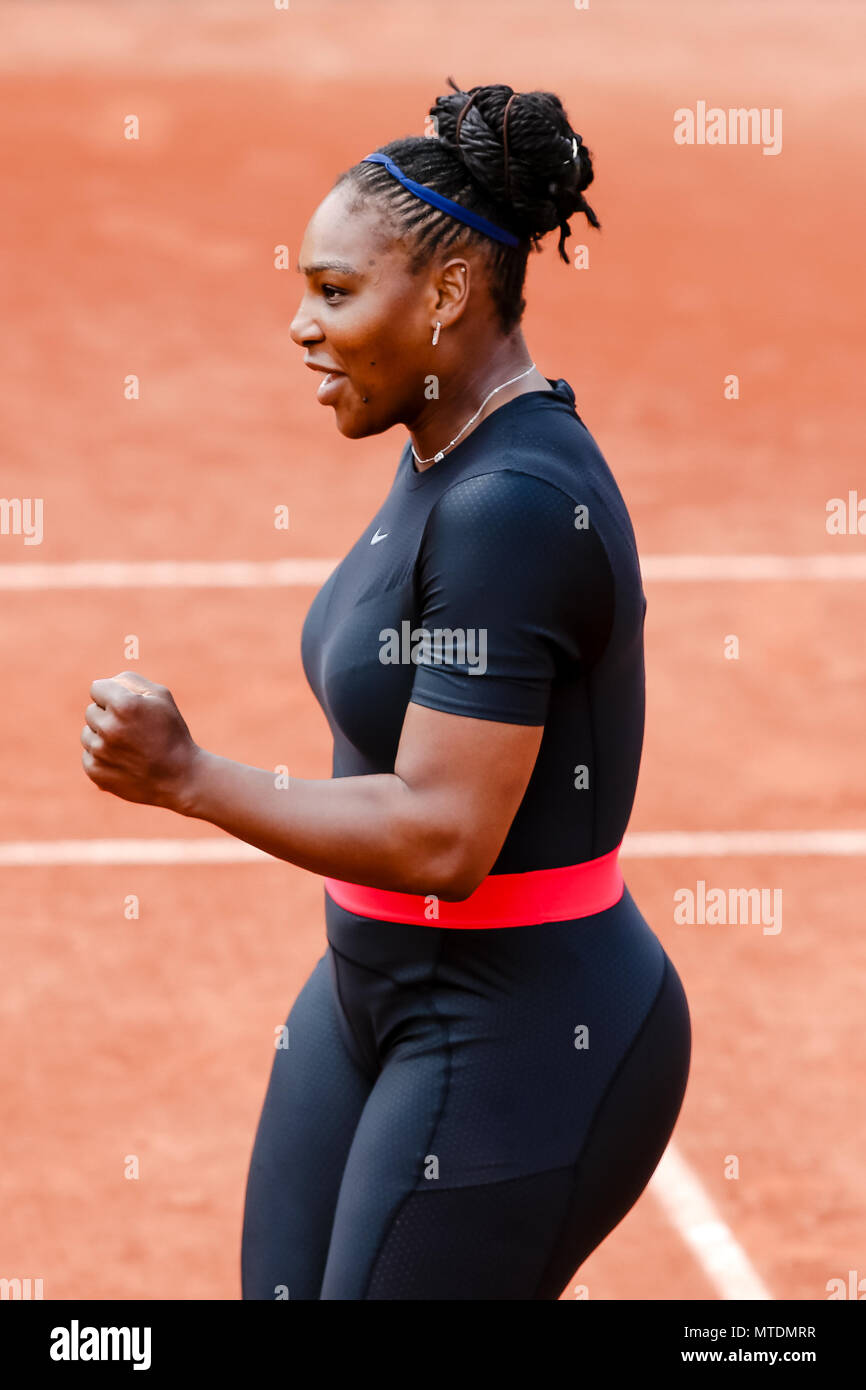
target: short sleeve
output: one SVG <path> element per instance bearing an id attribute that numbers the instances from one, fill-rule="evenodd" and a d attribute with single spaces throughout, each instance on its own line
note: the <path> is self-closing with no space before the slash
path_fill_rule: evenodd
<path id="1" fill-rule="evenodd" d="M 412 634 L 417 666 L 410 699 L 414 703 L 445 712 L 508 723 L 543 726 L 556 674 L 570 671 L 607 637 L 612 609 L 612 580 L 603 545 L 585 521 L 585 508 L 558 487 L 532 475 L 505 468 L 456 483 L 439 498 L 428 517 L 416 569 L 421 628 Z"/>

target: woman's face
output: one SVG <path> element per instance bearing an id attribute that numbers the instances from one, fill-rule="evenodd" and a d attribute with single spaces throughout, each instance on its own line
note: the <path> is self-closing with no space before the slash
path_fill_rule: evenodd
<path id="1" fill-rule="evenodd" d="M 398 241 L 389 239 L 381 214 L 371 201 L 350 212 L 353 195 L 342 186 L 332 190 L 316 210 L 306 229 L 297 264 L 307 284 L 290 329 L 294 342 L 305 348 L 305 362 L 312 368 L 319 401 L 334 408 L 338 430 L 350 439 L 380 433 L 400 421 L 409 425 L 425 405 L 425 376 L 437 361 L 431 338 L 438 292 L 426 267 L 417 276 L 410 275 L 406 254 Z"/>

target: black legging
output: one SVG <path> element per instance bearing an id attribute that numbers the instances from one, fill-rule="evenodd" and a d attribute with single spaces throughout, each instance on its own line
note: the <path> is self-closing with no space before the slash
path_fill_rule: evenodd
<path id="1" fill-rule="evenodd" d="M 465 930 L 374 921 L 345 912 L 326 895 L 328 946 L 288 1015 L 288 1047 L 277 1049 L 248 1173 L 242 1247 L 242 1290 L 245 1300 L 475 1299 L 556 1300 L 585 1259 L 636 1202 L 665 1149 L 681 1106 L 689 1068 L 691 1039 L 687 1004 L 678 974 L 626 890 L 618 905 L 590 918 L 501 929 Z"/>

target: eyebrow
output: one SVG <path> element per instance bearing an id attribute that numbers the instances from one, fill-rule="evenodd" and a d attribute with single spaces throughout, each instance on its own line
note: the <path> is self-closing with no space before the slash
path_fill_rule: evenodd
<path id="1" fill-rule="evenodd" d="M 306 276 L 312 275 L 324 271 L 334 271 L 348 275 L 355 275 L 359 273 L 355 267 L 346 262 L 336 260 L 316 262 L 306 266 L 296 264 L 296 271 Z"/>

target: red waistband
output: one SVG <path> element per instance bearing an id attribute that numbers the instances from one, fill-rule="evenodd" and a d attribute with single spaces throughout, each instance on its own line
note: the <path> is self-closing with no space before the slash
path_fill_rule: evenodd
<path id="1" fill-rule="evenodd" d="M 449 903 L 435 897 L 383 890 L 326 877 L 324 881 L 329 896 L 343 909 L 361 916 L 396 922 L 457 928 L 496 928 L 566 920 L 592 915 L 615 905 L 622 897 L 624 884 L 618 862 L 619 846 L 600 858 L 570 866 L 519 873 L 488 875 L 467 899 Z"/>

